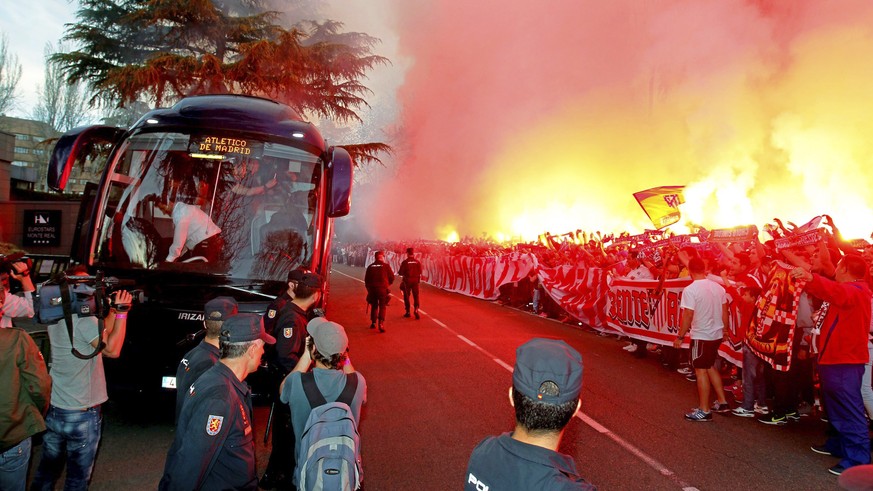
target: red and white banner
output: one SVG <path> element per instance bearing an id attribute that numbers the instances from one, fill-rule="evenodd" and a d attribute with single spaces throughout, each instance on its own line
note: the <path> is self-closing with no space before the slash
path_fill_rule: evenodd
<path id="1" fill-rule="evenodd" d="M 498 299 L 500 286 L 521 280 L 537 265 L 536 256 L 530 253 L 499 256 L 472 257 L 468 256 L 427 256 L 415 254 L 422 264 L 422 281 L 442 289 L 486 300 Z M 385 260 L 395 273 L 407 255 L 386 251 Z M 368 256 L 373 257 L 371 252 Z"/>
<path id="2" fill-rule="evenodd" d="M 608 286 L 605 271 L 599 268 L 581 268 L 565 265 L 557 268 L 544 268 L 540 270 L 539 276 L 544 289 L 551 298 L 572 317 L 592 327 L 606 326 L 607 298 Z"/>
<path id="3" fill-rule="evenodd" d="M 683 288 L 692 282 L 689 278 L 666 280 L 661 284 L 656 280 L 639 280 L 613 279 L 601 268 L 563 265 L 556 268 L 540 268 L 539 277 L 544 290 L 560 307 L 576 320 L 596 329 L 607 330 L 656 344 L 671 346 L 680 326 L 680 301 Z M 422 263 L 422 281 L 442 289 L 487 300 L 497 299 L 501 285 L 521 280 L 537 265 L 536 257 L 528 252 L 501 256 L 472 257 L 468 256 L 433 256 L 415 255 Z M 741 367 L 743 334 L 738 332 L 739 320 L 737 310 L 732 302 L 729 340 L 721 344 L 720 355 L 733 363 Z M 396 273 L 405 255 L 386 251 L 385 259 Z"/>
<path id="4" fill-rule="evenodd" d="M 608 290 L 607 328 L 633 338 L 660 345 L 671 345 L 676 338 L 681 322 L 680 302 L 683 289 L 693 281 L 689 278 L 665 280 L 662 285 L 656 280 L 630 280 L 619 278 L 612 280 Z M 730 311 L 730 324 L 728 328 L 728 340 L 721 344 L 720 355 L 739 367 L 742 363 L 742 351 L 743 333 L 738 332 L 739 321 L 738 312 L 732 301 Z"/>

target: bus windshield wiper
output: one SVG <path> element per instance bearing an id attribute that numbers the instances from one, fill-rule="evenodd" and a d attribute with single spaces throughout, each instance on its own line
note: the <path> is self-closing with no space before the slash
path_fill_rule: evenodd
<path id="1" fill-rule="evenodd" d="M 265 298 L 274 299 L 276 296 L 267 294 L 250 289 L 253 285 L 236 286 L 234 285 L 218 285 L 218 287 L 223 288 L 230 289 L 246 293 L 253 295 L 261 296 Z"/>

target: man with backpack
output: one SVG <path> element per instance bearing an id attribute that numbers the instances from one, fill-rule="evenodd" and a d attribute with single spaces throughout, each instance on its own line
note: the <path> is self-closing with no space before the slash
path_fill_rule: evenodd
<path id="1" fill-rule="evenodd" d="M 303 355 L 293 370 L 281 384 L 279 400 L 290 405 L 292 425 L 296 442 L 297 465 L 293 479 L 300 490 L 341 488 L 344 484 L 356 490 L 361 482 L 360 444 L 357 429 L 362 405 L 366 402 L 366 383 L 364 377 L 355 371 L 348 358 L 348 338 L 342 325 L 317 317 L 306 325 L 309 335 Z"/>

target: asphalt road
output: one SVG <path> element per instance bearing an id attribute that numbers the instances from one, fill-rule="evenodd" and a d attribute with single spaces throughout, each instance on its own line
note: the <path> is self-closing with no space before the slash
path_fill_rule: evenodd
<path id="1" fill-rule="evenodd" d="M 344 326 L 349 334 L 352 362 L 368 381 L 368 401 L 360 424 L 366 490 L 445 490 L 462 488 L 468 454 L 482 437 L 511 430 L 514 420 L 507 394 L 516 347 L 532 337 L 562 338 L 580 351 L 584 361 L 582 410 L 565 431 L 561 450 L 573 456 L 582 475 L 603 490 L 738 490 L 837 489 L 836 478 L 825 471 L 836 459 L 812 453 L 808 447 L 823 440 L 824 424 L 816 418 L 803 418 L 800 422 L 781 427 L 763 425 L 756 420 L 716 414 L 712 423 L 690 423 L 682 417 L 696 402 L 695 384 L 662 367 L 654 356 L 639 360 L 620 349 L 625 343 L 610 336 L 605 338 L 579 327 L 542 318 L 493 303 L 439 291 L 425 285 L 422 289 L 422 320 L 403 319 L 402 298 L 391 300 L 385 335 L 369 329 L 364 300 L 363 269 L 337 266 L 332 274 L 328 317 Z M 154 489 L 162 473 L 164 458 L 173 438 L 172 411 L 157 401 L 142 401 L 132 404 L 115 402 L 107 404 L 103 439 L 92 482 L 91 490 Z M 262 472 L 270 450 L 262 445 L 267 407 L 255 408 L 259 466 Z"/>

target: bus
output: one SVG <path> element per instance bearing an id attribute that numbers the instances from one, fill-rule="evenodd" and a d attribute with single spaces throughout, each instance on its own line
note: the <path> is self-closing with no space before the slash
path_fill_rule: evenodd
<path id="1" fill-rule="evenodd" d="M 287 288 L 287 272 L 299 267 L 329 277 L 333 219 L 349 214 L 353 173 L 352 159 L 344 148 L 327 145 L 317 129 L 291 107 L 268 99 L 239 95 L 204 95 L 184 98 L 172 107 L 152 110 L 128 129 L 101 125 L 75 128 L 61 136 L 52 152 L 46 182 L 52 190 L 62 192 L 75 165 L 101 169 L 99 183 L 88 184 L 76 222 L 70 259 L 117 281 L 134 294 L 135 306 L 129 315 L 127 335 L 120 359 L 105 360 L 107 381 L 111 391 L 130 391 L 143 394 L 175 392 L 175 372 L 182 355 L 196 343 L 203 327 L 203 305 L 216 296 L 233 296 L 243 312 L 263 313 L 270 301 Z M 327 287 L 320 308 L 326 307 Z"/>

